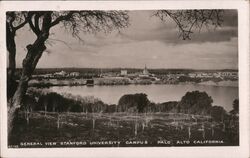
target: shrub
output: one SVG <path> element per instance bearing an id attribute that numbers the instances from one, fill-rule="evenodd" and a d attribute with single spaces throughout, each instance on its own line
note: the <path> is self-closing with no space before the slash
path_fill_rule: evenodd
<path id="1" fill-rule="evenodd" d="M 118 104 L 119 108 L 118 106 L 119 111 L 124 112 L 124 111 L 128 111 L 130 109 L 131 112 L 143 112 L 144 108 L 151 102 L 148 99 L 146 94 L 142 93 L 138 93 L 136 94 L 127 94 L 122 96 L 119 101 Z M 133 109 L 136 111 L 131 111 L 131 109 Z M 132 107 L 136 107 L 135 109 Z"/>
<path id="2" fill-rule="evenodd" d="M 230 114 L 235 115 L 239 114 L 239 100 L 237 99 L 236 98 L 233 102 L 233 110 L 230 111 Z"/>
<path id="3" fill-rule="evenodd" d="M 220 106 L 212 106 L 210 110 L 211 116 L 212 117 L 214 121 L 224 121 L 224 120 L 226 117 L 226 112 L 224 108 Z"/>
<path id="4" fill-rule="evenodd" d="M 156 111 L 159 112 L 178 112 L 177 108 L 178 102 L 176 101 L 171 101 L 162 103 L 156 105 Z"/>
<path id="5" fill-rule="evenodd" d="M 191 92 L 187 92 L 182 98 L 178 105 L 178 112 L 184 113 L 199 114 L 207 114 L 212 105 L 213 100 L 212 99 L 206 92 L 193 91 Z"/>

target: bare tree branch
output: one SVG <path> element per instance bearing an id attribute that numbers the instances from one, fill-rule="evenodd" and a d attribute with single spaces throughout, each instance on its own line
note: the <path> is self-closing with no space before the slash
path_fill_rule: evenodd
<path id="1" fill-rule="evenodd" d="M 34 26 L 37 30 L 38 32 L 42 31 L 40 29 L 39 20 L 41 15 L 40 14 L 36 14 L 34 17 Z"/>
<path id="2" fill-rule="evenodd" d="M 74 11 L 69 12 L 68 14 L 59 16 L 51 23 L 51 27 L 52 27 L 58 24 L 62 21 L 64 20 L 71 19 L 69 18 L 73 15 Z"/>
<path id="3" fill-rule="evenodd" d="M 15 27 L 14 28 L 15 31 L 21 28 L 28 23 L 28 19 L 27 19 L 19 25 Z"/>
<path id="4" fill-rule="evenodd" d="M 28 22 L 31 29 L 37 36 L 40 34 L 40 30 L 34 25 L 36 24 L 33 24 L 33 20 L 32 20 L 34 15 L 36 14 L 33 12 L 29 12 L 28 15 Z"/>
<path id="5" fill-rule="evenodd" d="M 68 48 L 72 50 L 72 46 L 71 48 L 70 45 L 66 42 L 62 40 L 58 39 L 50 38 L 47 40 L 60 42 L 62 43 L 68 47 Z M 49 44 L 52 46 L 53 43 Z"/>
<path id="6" fill-rule="evenodd" d="M 7 19 L 6 22 L 7 23 L 9 28 L 11 32 L 15 34 L 16 31 L 21 28 L 26 24 L 28 23 L 27 14 L 27 12 L 6 12 Z"/>
<path id="7" fill-rule="evenodd" d="M 214 28 L 219 27 L 220 27 L 223 21 L 222 16 L 223 10 L 159 10 L 154 13 L 154 17 L 155 16 L 159 17 L 162 21 L 167 21 L 169 17 L 171 19 L 175 22 L 175 23 L 179 31 L 179 37 L 182 37 L 183 40 L 188 39 L 190 39 L 191 34 L 192 34 L 194 29 L 199 29 L 200 32 L 204 24 L 208 29 L 208 26 L 213 26 Z"/>
<path id="8" fill-rule="evenodd" d="M 79 34 L 80 32 L 91 33 L 95 33 L 101 31 L 105 32 L 109 32 L 113 29 L 118 29 L 126 27 L 129 25 L 128 19 L 129 19 L 128 15 L 126 11 L 91 11 L 85 10 L 83 11 L 78 11 L 58 12 L 53 12 L 54 19 L 56 19 L 52 22 L 51 26 L 53 26 L 61 22 L 66 29 L 70 30 L 73 36 L 79 38 L 80 40 Z"/>

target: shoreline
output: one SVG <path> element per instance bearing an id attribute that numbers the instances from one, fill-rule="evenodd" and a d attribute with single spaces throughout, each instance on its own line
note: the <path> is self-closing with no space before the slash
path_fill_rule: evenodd
<path id="1" fill-rule="evenodd" d="M 206 85 L 210 86 L 225 87 L 233 87 L 238 88 L 239 86 L 239 85 L 238 81 L 224 81 L 216 82 L 210 81 L 207 81 L 198 83 L 200 85 L 205 85 L 206 87 Z"/>
<path id="2" fill-rule="evenodd" d="M 101 84 L 98 82 L 91 86 L 119 86 L 136 85 L 191 85 L 206 86 L 225 87 L 229 87 L 238 88 L 239 86 L 238 80 L 236 81 L 225 80 L 217 82 L 215 82 L 210 80 L 208 81 L 201 82 L 197 83 L 193 82 L 188 82 L 170 83 L 113 83 Z M 89 86 L 85 83 L 85 79 L 69 79 L 61 81 L 62 80 L 52 81 L 49 80 L 45 81 L 39 81 L 35 79 L 33 79 L 29 85 L 31 87 L 45 87 L 64 86 Z"/>

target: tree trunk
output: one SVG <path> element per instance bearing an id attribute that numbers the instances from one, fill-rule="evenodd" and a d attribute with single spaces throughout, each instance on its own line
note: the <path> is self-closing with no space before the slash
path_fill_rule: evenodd
<path id="1" fill-rule="evenodd" d="M 15 72 L 16 66 L 16 58 L 15 60 L 16 54 L 16 47 L 14 37 L 12 34 L 11 37 L 8 37 L 7 44 L 7 49 L 9 53 L 9 68 L 8 75 L 10 79 L 14 79 L 13 78 Z"/>
<path id="2" fill-rule="evenodd" d="M 39 25 L 37 26 L 39 31 L 40 32 L 36 33 L 37 37 L 36 41 L 31 45 L 28 45 L 27 48 L 28 51 L 26 56 L 22 64 L 23 68 L 22 69 L 22 73 L 17 89 L 14 94 L 13 99 L 8 110 L 8 131 L 9 137 L 13 127 L 13 121 L 19 108 L 20 108 L 28 87 L 28 83 L 37 64 L 42 54 L 46 48 L 45 43 L 49 36 L 49 32 L 51 25 L 52 18 L 51 17 L 52 12 L 48 12 L 44 14 L 42 22 L 42 27 L 40 31 L 39 29 Z"/>
<path id="3" fill-rule="evenodd" d="M 15 33 L 11 32 L 8 28 L 7 30 L 7 34 L 6 38 L 7 44 L 7 49 L 9 54 L 8 59 L 9 59 L 9 63 L 7 75 L 7 97 L 8 99 L 12 97 L 13 96 L 15 91 L 16 91 L 17 85 L 17 84 L 14 77 L 16 68 L 16 50 L 15 37 Z"/>
<path id="4" fill-rule="evenodd" d="M 28 87 L 28 83 L 37 64 L 39 60 L 42 55 L 43 51 L 46 49 L 45 42 L 46 41 L 48 37 L 48 33 L 44 34 L 41 34 L 33 44 L 27 46 L 28 51 L 26 56 L 23 62 L 22 74 L 16 91 L 13 97 L 11 106 L 8 109 L 8 133 L 10 134 L 11 130 L 12 132 L 13 125 L 13 121 L 19 108 L 21 107 L 22 101 L 24 98 Z"/>

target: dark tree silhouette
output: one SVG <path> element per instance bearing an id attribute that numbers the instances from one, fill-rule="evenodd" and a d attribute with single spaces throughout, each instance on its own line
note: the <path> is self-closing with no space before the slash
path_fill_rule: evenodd
<path id="1" fill-rule="evenodd" d="M 207 114 L 212 106 L 213 101 L 210 95 L 209 97 L 208 94 L 205 92 L 193 91 L 191 92 L 187 92 L 182 98 L 178 105 L 178 108 L 179 112 L 183 113 L 200 114 Z"/>
<path id="2" fill-rule="evenodd" d="M 239 112 L 239 100 L 237 99 L 236 98 L 233 102 L 233 110 L 236 110 L 234 111 Z"/>
<path id="3" fill-rule="evenodd" d="M 118 111 L 125 112 L 129 111 L 132 107 L 135 111 L 133 112 L 139 112 L 139 113 L 143 112 L 144 108 L 149 105 L 150 101 L 148 99 L 146 94 L 142 93 L 139 93 L 135 94 L 127 94 L 122 96 L 119 100 L 118 105 L 120 110 Z"/>
<path id="4" fill-rule="evenodd" d="M 212 117 L 214 121 L 223 122 L 226 116 L 226 112 L 224 108 L 220 106 L 212 106 L 210 110 L 211 117 Z"/>
<path id="5" fill-rule="evenodd" d="M 82 32 L 95 33 L 100 31 L 109 32 L 115 29 L 120 29 L 129 26 L 129 17 L 126 11 L 90 11 L 86 10 L 84 11 L 65 11 L 61 12 L 49 11 L 30 11 L 26 13 L 25 23 L 27 21 L 31 29 L 36 36 L 34 43 L 27 45 L 27 52 L 26 56 L 23 61 L 22 66 L 22 71 L 20 79 L 17 88 L 11 101 L 11 103 L 8 109 L 8 132 L 12 131 L 12 124 L 14 117 L 15 112 L 21 107 L 22 101 L 26 93 L 28 87 L 28 83 L 35 69 L 37 64 L 43 53 L 46 49 L 46 44 L 45 44 L 49 37 L 50 33 L 50 29 L 60 23 L 62 23 L 65 28 L 71 31 L 73 36 L 80 38 L 78 33 Z M 15 14 L 15 12 L 10 12 L 7 14 Z"/>
<path id="6" fill-rule="evenodd" d="M 233 102 L 233 110 L 230 111 L 230 113 L 234 115 L 239 114 L 239 100 L 237 99 L 236 98 Z"/>
<path id="7" fill-rule="evenodd" d="M 16 65 L 16 45 L 15 38 L 17 30 L 21 29 L 28 21 L 26 12 L 7 12 L 6 15 L 6 36 L 7 50 L 9 54 L 8 58 L 9 60 L 9 68 L 7 73 L 8 77 L 7 84 L 7 97 L 8 99 L 13 96 L 14 91 L 15 93 L 17 83 L 15 82 L 14 73 L 15 75 Z"/>

